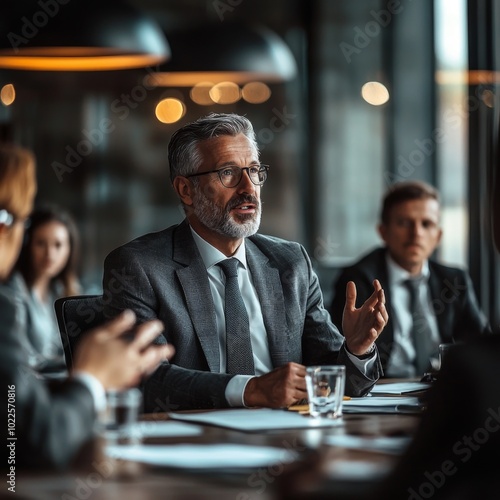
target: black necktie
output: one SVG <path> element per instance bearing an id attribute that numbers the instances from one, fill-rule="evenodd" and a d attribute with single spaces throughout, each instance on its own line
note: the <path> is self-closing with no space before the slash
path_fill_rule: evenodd
<path id="1" fill-rule="evenodd" d="M 233 258 L 222 261 L 218 264 L 224 272 L 226 278 L 225 293 L 225 308 L 227 373 L 234 374 L 244 374 L 253 375 L 255 374 L 252 349 L 250 335 L 248 314 L 243 301 L 239 287 L 237 274 L 238 264 L 238 260 Z"/>
<path id="2" fill-rule="evenodd" d="M 417 376 L 421 375 L 427 371 L 430 365 L 430 358 L 434 351 L 431 328 L 426 314 L 423 308 L 419 293 L 420 279 L 409 279 L 404 282 L 410 293 L 410 311 L 412 315 L 412 325 L 411 334 L 416 353 L 416 357 L 414 362 Z"/>

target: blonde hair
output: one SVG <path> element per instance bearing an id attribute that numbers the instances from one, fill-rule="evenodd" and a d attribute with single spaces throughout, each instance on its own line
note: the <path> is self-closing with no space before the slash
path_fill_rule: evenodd
<path id="1" fill-rule="evenodd" d="M 0 144 L 0 209 L 6 209 L 15 216 L 20 218 L 28 216 L 32 205 L 32 201 L 36 191 L 36 173 L 35 175 L 36 164 L 34 156 L 30 151 L 15 145 Z"/>

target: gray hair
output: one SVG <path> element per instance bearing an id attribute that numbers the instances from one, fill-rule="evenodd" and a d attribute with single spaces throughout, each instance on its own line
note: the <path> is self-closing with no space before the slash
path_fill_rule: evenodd
<path id="1" fill-rule="evenodd" d="M 203 160 L 199 152 L 198 145 L 201 142 L 213 138 L 223 136 L 236 136 L 242 133 L 248 138 L 258 155 L 258 147 L 254 130 L 252 124 L 246 117 L 235 114 L 212 113 L 209 115 L 201 118 L 178 129 L 171 137 L 168 147 L 168 159 L 170 167 L 170 176 L 172 183 L 176 176 L 186 176 L 197 172 Z"/>

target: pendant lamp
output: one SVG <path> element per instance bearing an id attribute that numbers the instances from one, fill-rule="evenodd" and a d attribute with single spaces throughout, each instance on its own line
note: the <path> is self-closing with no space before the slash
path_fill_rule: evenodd
<path id="1" fill-rule="evenodd" d="M 158 86 L 177 87 L 192 86 L 204 81 L 215 83 L 226 81 L 241 84 L 257 81 L 271 83 L 283 82 L 294 78 L 297 72 L 295 59 L 289 47 L 277 34 L 265 26 L 234 22 L 226 22 L 215 24 L 209 24 L 175 33 L 169 33 L 169 40 L 174 58 L 159 67 L 159 71 L 150 77 L 150 84 Z"/>
<path id="2" fill-rule="evenodd" d="M 14 70 L 49 71 L 104 71 L 145 67 L 165 61 L 170 55 L 170 47 L 160 27 L 143 13 L 123 1 L 115 0 L 39 0 L 35 1 L 9 2 L 9 8 L 3 7 L 0 19 L 0 68 Z"/>

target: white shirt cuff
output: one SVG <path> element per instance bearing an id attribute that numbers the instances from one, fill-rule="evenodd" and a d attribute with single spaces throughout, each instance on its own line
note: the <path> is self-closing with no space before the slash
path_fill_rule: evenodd
<path id="1" fill-rule="evenodd" d="M 244 392 L 247 384 L 250 379 L 254 377 L 253 375 L 235 375 L 231 379 L 226 387 L 225 394 L 226 400 L 231 407 L 244 407 Z"/>
<path id="2" fill-rule="evenodd" d="M 96 377 L 87 372 L 81 371 L 76 371 L 72 373 L 72 377 L 77 380 L 84 384 L 88 389 L 93 397 L 94 403 L 94 407 L 97 415 L 106 409 L 106 394 L 104 389 L 102 385 Z"/>
<path id="3" fill-rule="evenodd" d="M 373 349 L 372 356 L 366 359 L 360 359 L 353 354 L 352 354 L 345 348 L 347 354 L 349 358 L 355 366 L 361 373 L 369 378 L 373 378 L 372 375 L 374 371 L 377 358 L 377 350 Z"/>

